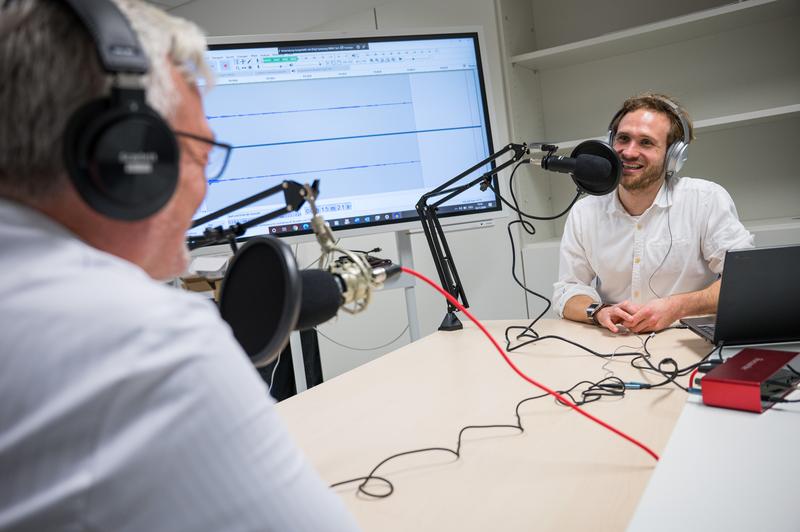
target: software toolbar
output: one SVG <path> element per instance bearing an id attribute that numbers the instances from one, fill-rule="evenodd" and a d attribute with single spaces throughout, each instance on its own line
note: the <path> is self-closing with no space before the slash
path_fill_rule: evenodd
<path id="1" fill-rule="evenodd" d="M 211 69 L 216 75 L 218 84 L 335 77 L 467 69 L 476 69 L 475 54 L 465 52 L 465 48 L 452 41 L 420 40 L 400 43 L 362 42 L 343 44 L 312 46 L 290 46 L 230 50 L 218 49 L 208 51 L 206 57 Z"/>

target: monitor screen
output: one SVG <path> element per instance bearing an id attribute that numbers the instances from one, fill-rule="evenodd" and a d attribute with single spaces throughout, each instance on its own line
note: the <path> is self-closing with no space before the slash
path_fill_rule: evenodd
<path id="1" fill-rule="evenodd" d="M 218 178 L 209 181 L 208 193 L 195 218 L 203 216 L 289 179 L 301 183 L 320 181 L 319 210 L 335 231 L 382 226 L 391 231 L 393 225 L 418 219 L 415 205 L 420 196 L 486 158 L 493 150 L 477 33 L 352 38 L 275 42 L 246 42 L 210 45 L 206 58 L 216 76 L 216 86 L 203 95 L 207 118 L 217 140 L 233 145 L 226 169 Z M 476 186 L 442 205 L 438 213 L 444 217 L 501 211 L 501 206 L 492 189 L 482 191 Z M 264 234 L 295 236 L 311 232 L 308 204 L 298 212 L 288 213 L 249 230 L 246 237 Z M 283 195 L 277 194 L 207 224 L 226 226 L 251 219 L 284 206 Z M 206 226 L 199 226 L 189 234 L 200 234 Z M 480 172 L 493 168 L 487 164 Z"/>

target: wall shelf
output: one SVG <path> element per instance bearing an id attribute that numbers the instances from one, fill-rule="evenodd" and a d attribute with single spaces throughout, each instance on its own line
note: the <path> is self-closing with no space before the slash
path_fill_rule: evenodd
<path id="1" fill-rule="evenodd" d="M 595 20 L 594 10 L 570 10 L 565 20 L 578 29 L 576 41 L 536 51 L 531 29 L 565 25 L 558 9 L 530 7 L 526 0 L 501 0 L 509 50 L 531 51 L 508 57 L 512 67 L 507 70 L 510 109 L 517 117 L 514 136 L 557 144 L 561 155 L 567 155 L 584 140 L 607 140 L 607 121 L 623 97 L 647 90 L 670 93 L 686 103 L 694 118 L 695 133 L 703 140 L 692 148 L 691 175 L 714 176 L 735 201 L 742 223 L 754 234 L 757 247 L 800 243 L 800 213 L 796 199 L 800 188 L 794 156 L 799 148 L 796 124 L 800 114 L 800 34 L 797 30 L 800 0 L 746 0 L 642 25 L 639 16 L 628 15 L 629 1 L 613 0 L 603 6 L 619 18 Z M 560 241 L 565 220 L 563 216 L 531 237 L 522 234 L 521 245 L 526 281 L 538 293 L 549 294 L 558 275 Z M 555 213 L 572 198 L 575 189 L 569 181 L 556 178 L 529 165 L 531 178 L 517 181 L 518 197 L 526 199 L 525 212 Z M 772 147 L 769 168 L 760 169 L 736 156 L 757 148 L 758 141 Z M 639 7 L 655 11 L 648 20 L 656 20 L 659 0 L 645 0 Z M 628 28 L 586 39 L 582 37 L 620 26 Z M 668 12 L 692 9 L 693 3 L 687 0 Z M 538 299 L 528 298 L 529 309 L 539 308 Z M 713 5 L 717 0 L 708 0 L 703 6 Z M 548 42 L 564 42 L 555 37 Z"/>
<path id="2" fill-rule="evenodd" d="M 741 2 L 669 19 L 559 46 L 514 56 L 511 59 L 512 64 L 534 70 L 542 70 L 558 68 L 588 62 L 679 42 L 754 24 L 776 18 L 797 15 L 800 11 L 800 0 L 746 0 Z"/>

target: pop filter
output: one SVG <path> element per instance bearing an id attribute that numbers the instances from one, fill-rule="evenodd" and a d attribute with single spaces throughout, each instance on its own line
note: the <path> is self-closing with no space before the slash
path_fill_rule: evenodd
<path id="1" fill-rule="evenodd" d="M 622 163 L 618 155 L 607 143 L 595 140 L 587 140 L 575 147 L 571 154 L 572 158 L 576 159 L 579 163 L 586 162 L 585 168 L 578 168 L 572 174 L 572 179 L 581 191 L 591 195 L 605 195 L 615 190 L 620 180 L 622 169 Z M 608 165 L 591 164 L 595 161 L 599 161 L 595 157 L 602 159 L 598 162 L 603 163 L 607 161 Z M 594 157 L 579 157 L 583 155 L 589 155 Z"/>
<path id="2" fill-rule="evenodd" d="M 256 367 L 261 367 L 271 363 L 286 346 L 297 322 L 300 311 L 302 292 L 301 277 L 293 254 L 289 246 L 273 236 L 253 237 L 238 250 L 228 268 L 222 283 L 219 301 L 220 315 L 231 327 L 236 338 Z"/>

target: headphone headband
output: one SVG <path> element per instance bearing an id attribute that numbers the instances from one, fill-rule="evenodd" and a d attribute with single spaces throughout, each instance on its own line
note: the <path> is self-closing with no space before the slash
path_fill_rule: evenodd
<path id="1" fill-rule="evenodd" d="M 662 97 L 656 97 L 654 98 L 664 103 L 672 109 L 673 114 L 679 121 L 681 128 L 681 132 L 682 136 L 681 140 L 687 145 L 690 143 L 689 132 L 689 128 L 687 123 L 677 104 L 666 98 Z"/>
<path id="2" fill-rule="evenodd" d="M 149 62 L 139 42 L 128 21 L 116 4 L 109 0 L 62 0 L 73 11 L 82 22 L 95 42 L 101 64 L 106 71 L 111 74 L 122 73 L 145 74 L 149 67 Z"/>

